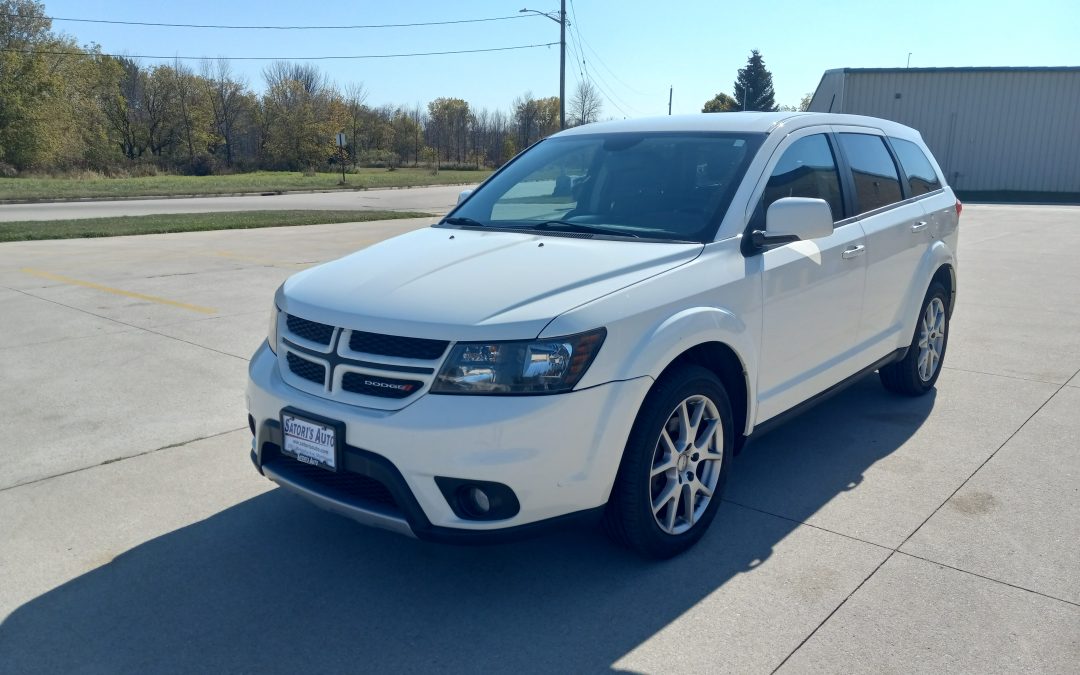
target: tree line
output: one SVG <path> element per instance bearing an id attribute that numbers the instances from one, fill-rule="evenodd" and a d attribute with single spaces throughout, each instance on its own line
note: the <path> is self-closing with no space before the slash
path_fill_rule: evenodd
<path id="1" fill-rule="evenodd" d="M 368 105 L 368 92 L 360 85 L 336 86 L 315 64 L 280 61 L 263 69 L 263 90 L 257 91 L 233 70 L 228 60 L 205 60 L 193 67 L 179 61 L 148 66 L 134 59 L 103 54 L 98 45 L 80 46 L 70 37 L 55 33 L 38 0 L 0 0 L 0 176 L 26 171 L 53 172 L 92 170 L 111 174 L 161 170 L 198 174 L 266 169 L 311 171 L 337 169 L 342 160 L 349 166 L 497 167 L 532 143 L 559 130 L 559 97 L 534 97 L 528 92 L 516 98 L 508 110 L 477 108 L 461 98 L 441 97 L 422 105 Z M 596 121 L 601 111 L 599 94 L 585 81 L 568 103 L 568 125 Z M 337 133 L 346 135 L 345 151 L 337 149 Z"/>

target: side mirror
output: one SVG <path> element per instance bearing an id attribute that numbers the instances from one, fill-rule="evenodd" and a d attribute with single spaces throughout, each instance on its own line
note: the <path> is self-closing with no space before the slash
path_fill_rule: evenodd
<path id="1" fill-rule="evenodd" d="M 457 204 L 461 204 L 464 201 L 472 194 L 473 190 L 462 190 L 459 194 L 457 200 Z"/>
<path id="2" fill-rule="evenodd" d="M 790 197 L 777 200 L 770 205 L 766 214 L 766 230 L 753 232 L 753 243 L 758 246 L 827 237 L 832 234 L 834 229 L 832 212 L 828 202 L 822 199 L 812 198 Z"/>

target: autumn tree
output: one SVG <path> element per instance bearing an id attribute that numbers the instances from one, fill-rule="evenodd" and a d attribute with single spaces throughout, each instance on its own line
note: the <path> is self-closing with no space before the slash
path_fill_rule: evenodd
<path id="1" fill-rule="evenodd" d="M 450 161 L 451 157 L 459 164 L 464 162 L 471 113 L 468 103 L 462 99 L 441 97 L 428 103 L 429 131 L 432 145 L 443 160 Z"/>
<path id="2" fill-rule="evenodd" d="M 278 61 L 264 70 L 267 87 L 264 97 L 264 110 L 266 130 L 265 146 L 271 163 L 285 168 L 311 170 L 335 154 L 335 134 L 343 127 L 347 117 L 346 106 L 337 104 L 341 103 L 325 76 L 316 66 Z"/>
<path id="3" fill-rule="evenodd" d="M 103 92 L 102 105 L 108 124 L 110 137 L 127 159 L 132 160 L 139 158 L 145 153 L 148 143 L 146 136 L 142 105 L 145 76 L 138 63 L 131 59 L 109 57 L 115 65 L 116 78 L 114 85 Z"/>
<path id="4" fill-rule="evenodd" d="M 84 148 L 79 142 L 84 138 L 81 125 L 97 124 L 100 120 L 91 108 L 96 104 L 95 89 L 98 79 L 96 49 L 81 50 L 71 39 L 54 34 L 42 3 L 32 0 L 0 0 L 0 162 L 18 169 L 63 165 L 81 160 Z M 86 137 L 95 137 L 99 129 L 88 129 Z"/>
<path id="5" fill-rule="evenodd" d="M 515 123 L 517 127 L 518 149 L 522 149 L 541 139 L 559 131 L 559 100 L 557 96 L 535 99 L 531 96 L 531 92 L 527 92 L 521 96 L 515 99 L 513 106 Z"/>
<path id="6" fill-rule="evenodd" d="M 361 134 L 365 123 L 365 118 L 370 114 L 366 104 L 368 94 L 362 83 L 353 83 L 346 87 L 343 98 L 346 114 L 346 125 L 343 130 L 347 138 L 347 149 L 354 166 L 359 160 L 359 154 L 361 150 L 362 138 Z"/>
<path id="7" fill-rule="evenodd" d="M 201 82 L 206 99 L 210 107 L 211 118 L 210 123 L 211 131 L 207 150 L 213 154 L 223 155 L 225 166 L 232 167 L 236 161 L 237 149 L 245 120 L 253 116 L 255 111 L 255 104 L 244 80 L 234 75 L 230 63 L 222 58 L 212 61 L 203 61 Z"/>

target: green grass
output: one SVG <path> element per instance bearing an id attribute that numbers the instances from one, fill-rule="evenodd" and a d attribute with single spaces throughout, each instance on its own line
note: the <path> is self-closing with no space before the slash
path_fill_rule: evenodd
<path id="1" fill-rule="evenodd" d="M 107 178 L 94 175 L 86 178 L 64 178 L 32 177 L 0 178 L 0 200 L 24 200 L 128 197 L 280 192 L 294 190 L 329 190 L 475 183 L 484 180 L 492 171 L 442 170 L 435 176 L 427 168 L 400 168 L 394 171 L 378 168 L 363 168 L 347 175 L 347 185 L 340 187 L 341 173 L 319 173 L 308 177 L 296 172 L 274 172 L 268 171 L 216 176 L 181 176 L 167 175 L 126 178 Z"/>
<path id="2" fill-rule="evenodd" d="M 430 214 L 400 211 L 377 211 L 331 210 L 315 211 L 291 210 L 287 211 L 260 211 L 213 213 L 176 214 L 45 221 L 0 222 L 0 242 L 13 241 L 78 238 L 233 229 L 241 229 L 369 221 L 424 217 L 431 218 Z"/>

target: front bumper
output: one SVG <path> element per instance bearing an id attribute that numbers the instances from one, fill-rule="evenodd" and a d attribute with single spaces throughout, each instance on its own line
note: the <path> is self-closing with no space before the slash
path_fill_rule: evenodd
<path id="1" fill-rule="evenodd" d="M 612 383 L 560 395 L 511 397 L 426 395 L 400 411 L 380 411 L 343 404 L 300 391 L 282 381 L 275 356 L 264 343 L 250 363 L 247 405 L 255 427 L 251 459 L 263 474 L 286 489 L 298 493 L 318 505 L 366 524 L 426 539 L 454 541 L 489 534 L 525 531 L 543 522 L 597 509 L 606 504 L 633 421 L 652 382 L 648 377 Z M 308 467 L 281 455 L 280 411 L 286 406 L 345 423 L 344 472 L 332 473 L 316 467 Z M 458 517 L 435 481 L 435 476 L 501 483 L 512 489 L 521 506 L 516 515 L 502 520 L 480 521 Z"/>

